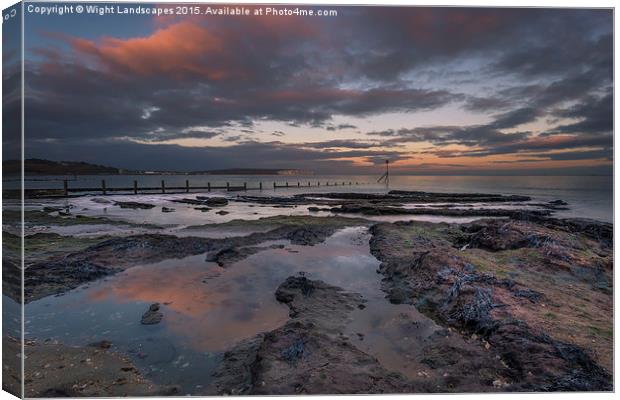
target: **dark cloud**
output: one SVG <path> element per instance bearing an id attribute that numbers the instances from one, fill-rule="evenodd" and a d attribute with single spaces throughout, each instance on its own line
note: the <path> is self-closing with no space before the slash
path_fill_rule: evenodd
<path id="1" fill-rule="evenodd" d="M 509 97 L 493 96 L 488 97 L 468 96 L 465 101 L 464 108 L 469 111 L 482 112 L 501 110 L 508 108 L 513 105 L 515 101 Z"/>
<path id="2" fill-rule="evenodd" d="M 542 112 L 541 108 L 527 107 L 520 108 L 495 116 L 495 120 L 489 126 L 495 129 L 501 129 L 512 128 L 517 126 L 535 121 L 540 116 Z"/>
<path id="3" fill-rule="evenodd" d="M 338 89 L 315 86 L 301 87 L 294 91 L 286 90 L 251 91 L 238 93 L 238 97 L 233 97 L 231 92 L 227 98 L 210 95 L 213 88 L 209 86 L 194 88 L 195 84 L 181 84 L 174 82 L 159 84 L 159 91 L 153 91 L 151 80 L 129 82 L 112 79 L 103 73 L 91 71 L 82 66 L 74 65 L 69 67 L 55 66 L 44 71 L 29 71 L 26 78 L 30 88 L 26 100 L 26 111 L 33 117 L 29 129 L 30 136 L 40 138 L 95 137 L 132 137 L 136 139 L 150 138 L 152 132 L 159 130 L 167 132 L 182 131 L 195 126 L 224 127 L 247 124 L 253 120 L 292 121 L 293 125 L 310 124 L 320 126 L 334 115 L 364 116 L 389 112 L 407 112 L 434 109 L 450 102 L 456 98 L 445 90 L 434 90 L 386 88 L 363 90 Z M 130 93 L 130 97 L 119 98 L 119 93 Z M 84 80 L 76 80 L 74 76 L 84 76 Z M 345 129 L 350 125 L 343 125 L 338 129 Z"/>
<path id="4" fill-rule="evenodd" d="M 184 132 L 153 132 L 149 134 L 145 137 L 145 141 L 159 142 L 177 139 L 209 139 L 213 138 L 222 134 L 222 132 L 190 130 L 189 130 Z"/>
<path id="5" fill-rule="evenodd" d="M 411 142 L 430 142 L 439 148 L 426 152 L 447 158 L 460 157 L 484 157 L 497 155 L 527 153 L 532 157 L 543 157 L 548 160 L 578 160 L 606 158 L 611 160 L 611 148 L 613 144 L 613 97 L 611 93 L 599 97 L 591 95 L 583 97 L 583 93 L 579 93 L 579 102 L 567 108 L 545 109 L 543 105 L 563 104 L 576 98 L 569 95 L 572 89 L 580 88 L 585 84 L 566 79 L 564 83 L 574 83 L 567 87 L 554 83 L 545 87 L 531 85 L 521 88 L 539 103 L 536 107 L 523 107 L 495 115 L 493 121 L 486 125 L 464 127 L 452 126 L 440 126 L 371 132 L 367 135 L 387 137 L 385 144 L 395 144 Z M 548 131 L 535 135 L 531 132 L 506 132 L 505 130 L 535 121 L 543 115 L 549 115 L 553 117 L 577 120 L 573 123 L 560 125 Z M 454 151 L 441 149 L 442 146 L 456 144 L 471 147 L 471 150 Z M 583 148 L 596 148 L 593 150 L 556 153 L 551 152 L 561 150 Z M 530 154 L 541 149 L 550 153 Z"/>
<path id="6" fill-rule="evenodd" d="M 529 77 L 552 76 L 558 74 L 565 74 L 573 71 L 581 72 L 586 68 L 598 73 L 597 77 L 611 79 L 611 70 L 613 39 L 611 33 L 607 32 L 596 36 L 597 26 L 589 25 L 598 22 L 605 24 L 605 19 L 611 17 L 603 10 L 598 11 L 585 11 L 586 15 L 578 12 L 561 11 L 557 13 L 548 13 L 548 17 L 542 22 L 549 26 L 539 28 L 548 35 L 554 34 L 543 39 L 539 36 L 532 37 L 531 41 L 523 40 L 509 50 L 505 50 L 503 55 L 495 66 L 498 70 L 513 74 L 518 74 Z M 581 32 L 573 23 L 587 30 Z M 528 36 L 534 36 L 537 32 L 531 32 Z M 575 19 L 584 17 L 580 22 Z"/>
<path id="7" fill-rule="evenodd" d="M 476 58 L 484 60 L 484 72 L 490 75 L 507 74 L 529 77 L 551 76 L 579 70 L 593 64 L 605 64 L 611 56 L 610 42 L 612 14 L 607 10 L 538 9 L 432 8 L 418 7 L 414 9 L 389 8 L 377 9 L 371 14 L 362 16 L 360 20 L 376 29 L 354 30 L 345 36 L 348 41 L 360 37 L 368 44 L 350 50 L 349 69 L 357 68 L 373 79 L 392 80 L 416 68 L 461 59 Z M 368 47 L 376 51 L 368 57 L 354 57 L 362 54 Z M 610 65 L 602 65 L 609 71 Z"/>
<path id="8" fill-rule="evenodd" d="M 539 162 L 544 161 L 544 158 L 532 158 L 528 159 L 508 160 L 495 160 L 491 161 L 491 163 L 496 164 L 511 164 Z"/>
<path id="9" fill-rule="evenodd" d="M 339 124 L 335 126 L 333 125 L 331 125 L 326 127 L 326 130 L 333 131 L 348 129 L 357 129 L 357 126 L 350 124 Z"/>
<path id="10" fill-rule="evenodd" d="M 358 158 L 373 163 L 381 161 L 403 159 L 408 156 L 403 153 L 377 150 L 357 149 L 333 150 L 303 148 L 302 146 L 278 142 L 262 143 L 250 141 L 222 147 L 186 147 L 168 144 L 142 144 L 116 140 L 110 141 L 87 141 L 73 140 L 62 146 L 51 146 L 42 142 L 32 142 L 29 152 L 31 157 L 43 157 L 55 160 L 74 160 L 77 151 L 81 151 L 80 159 L 87 162 L 96 162 L 102 152 L 107 155 L 106 164 L 129 169 L 190 171 L 238 167 L 240 159 L 246 167 L 279 168 L 301 168 L 311 170 L 317 173 L 332 173 L 335 167 L 342 174 L 376 173 L 376 168 L 372 166 L 363 167 L 355 164 L 351 159 Z"/>
<path id="11" fill-rule="evenodd" d="M 604 151 L 607 155 L 613 143 L 613 139 L 611 135 L 566 134 L 562 135 L 533 135 L 529 132 L 515 132 L 505 133 L 492 128 L 493 124 L 484 126 L 460 127 L 441 126 L 409 129 L 391 130 L 367 133 L 371 136 L 388 137 L 381 144 L 386 145 L 393 145 L 411 142 L 430 142 L 436 147 L 419 153 L 426 154 L 433 154 L 443 158 L 466 157 L 484 157 L 496 155 L 517 154 L 527 153 L 528 156 L 537 157 L 545 157 L 550 160 L 565 160 L 588 159 L 587 155 L 591 155 L 593 159 L 598 159 L 599 151 Z M 575 152 L 572 157 L 567 153 L 563 156 L 552 153 L 544 153 L 532 154 L 530 152 L 567 150 L 579 148 L 599 148 L 593 151 Z M 446 150 L 442 148 L 448 145 L 455 145 L 468 146 L 469 150 Z"/>
<path id="12" fill-rule="evenodd" d="M 304 143 L 299 146 L 310 148 L 323 149 L 334 148 L 364 149 L 380 147 L 382 143 L 374 142 L 368 142 L 356 140 L 329 140 L 329 141 L 309 143 Z"/>
<path id="13" fill-rule="evenodd" d="M 577 119 L 580 121 L 570 124 L 561 125 L 546 134 L 568 133 L 587 134 L 611 134 L 613 127 L 613 97 L 611 93 L 607 95 L 599 98 L 591 97 L 587 98 L 582 102 L 566 109 L 556 111 L 553 115 L 557 117 Z"/>
<path id="14" fill-rule="evenodd" d="M 167 149 L 180 165 L 195 165 L 194 160 L 235 167 L 220 154 L 239 151 L 235 158 L 266 167 L 278 162 L 273 157 L 283 157 L 284 162 L 315 163 L 321 168 L 351 167 L 348 157 L 375 163 L 386 157 L 401 161 L 412 155 L 401 151 L 380 151 L 382 145 L 391 149 L 417 142 L 435 145 L 429 152 L 446 157 L 553 152 L 561 150 L 566 158 L 573 151 L 594 156 L 611 148 L 613 123 L 613 35 L 611 10 L 564 9 L 339 7 L 339 18 L 174 18 L 159 20 L 152 31 L 142 37 L 89 36 L 79 37 L 61 32 L 47 33 L 46 40 L 55 45 L 27 48 L 25 105 L 27 117 L 26 136 L 35 143 L 28 151 L 65 152 L 57 147 L 66 146 L 97 163 L 107 160 L 107 151 L 115 151 L 119 162 L 147 164 L 146 158 L 121 159 L 128 149 L 143 151 L 161 161 L 160 151 Z M 451 121 L 438 122 L 436 126 L 385 130 L 369 133 L 365 140 L 331 140 L 318 143 L 259 143 L 257 123 L 275 121 L 295 127 L 312 127 L 333 132 L 358 128 L 351 123 L 334 123 L 344 117 L 362 118 L 390 113 L 412 113 L 435 110 L 448 106 L 489 115 L 490 123 L 462 127 Z M 236 145 L 199 150 L 176 147 L 158 147 L 155 143 L 184 138 L 209 139 L 217 137 Z M 529 132 L 520 126 L 542 120 L 559 122 L 546 132 Z M 467 150 L 445 150 L 448 145 L 466 146 Z M 264 135 L 285 137 L 283 130 Z M 29 26 L 32 31 L 43 32 L 45 27 Z M 4 79 L 6 89 L 9 94 L 12 81 Z M 93 150 L 92 143 L 101 143 L 101 150 Z M 561 156 L 543 155 L 557 161 Z M 149 142 L 149 148 L 134 142 Z M 10 110 L 10 100 L 2 104 Z"/>
<path id="15" fill-rule="evenodd" d="M 375 132 L 369 132 L 368 135 L 373 136 L 379 136 L 391 138 L 383 142 L 385 144 L 398 144 L 410 142 L 428 142 L 438 145 L 443 145 L 456 144 L 470 146 L 492 145 L 523 140 L 529 136 L 529 132 L 503 133 L 489 126 L 482 125 L 480 126 L 463 127 L 453 126 L 439 126 L 408 129 L 390 130 Z"/>
<path id="16" fill-rule="evenodd" d="M 576 160 L 599 159 L 605 159 L 610 161 L 613 160 L 613 150 L 608 148 L 608 149 L 585 151 L 571 151 L 556 153 L 539 153 L 541 154 L 531 153 L 527 156 L 538 157 L 543 157 L 552 160 Z"/>
<path id="17" fill-rule="evenodd" d="M 605 136 L 585 136 L 563 135 L 565 136 L 545 137 L 535 137 L 525 140 L 513 142 L 495 146 L 490 146 L 480 149 L 474 149 L 462 151 L 443 150 L 431 151 L 431 152 L 446 158 L 459 157 L 485 157 L 495 155 L 518 154 L 524 154 L 528 155 L 533 152 L 545 151 L 549 152 L 554 151 L 593 147 L 596 148 L 607 148 L 611 146 L 613 138 Z M 545 156 L 549 156 L 553 153 L 545 153 Z M 541 152 L 537 156 L 544 156 Z"/>

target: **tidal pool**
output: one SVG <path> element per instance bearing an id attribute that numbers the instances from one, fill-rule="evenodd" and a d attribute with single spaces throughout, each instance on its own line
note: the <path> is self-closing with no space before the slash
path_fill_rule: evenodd
<path id="1" fill-rule="evenodd" d="M 128 355 L 145 376 L 157 383 L 180 385 L 183 394 L 200 394 L 209 383 L 212 373 L 221 360 L 223 352 L 242 340 L 282 326 L 288 320 L 288 308 L 276 301 L 274 294 L 277 287 L 289 276 L 303 273 L 311 279 L 319 279 L 336 286 L 362 294 L 367 301 L 365 308 L 352 312 L 350 322 L 343 333 L 359 348 L 377 357 L 382 364 L 389 369 L 413 376 L 420 366 L 411 362 L 422 342 L 440 328 L 410 305 L 391 305 L 380 288 L 381 275 L 376 272 L 380 262 L 369 253 L 369 235 L 365 227 L 354 227 L 340 230 L 321 244 L 314 246 L 295 246 L 285 241 L 277 243 L 284 248 L 269 248 L 226 268 L 206 261 L 206 254 L 134 267 L 116 275 L 78 288 L 63 295 L 34 301 L 26 306 L 26 337 L 40 341 L 55 341 L 71 345 L 83 345 L 102 340 L 112 341 L 114 349 Z M 151 303 L 161 303 L 164 317 L 160 324 L 147 326 L 140 323 L 141 316 Z"/>

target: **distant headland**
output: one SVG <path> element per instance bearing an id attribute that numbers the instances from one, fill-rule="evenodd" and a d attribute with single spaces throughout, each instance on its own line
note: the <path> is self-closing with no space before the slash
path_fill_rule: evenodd
<path id="1" fill-rule="evenodd" d="M 38 175 L 206 175 L 313 175 L 312 171 L 297 169 L 277 169 L 255 168 L 234 168 L 196 171 L 142 170 L 131 170 L 76 161 L 55 161 L 34 158 L 25 160 L 24 165 L 25 175 L 29 176 Z M 21 160 L 8 160 L 3 162 L 3 173 L 6 175 L 19 175 L 21 168 Z"/>

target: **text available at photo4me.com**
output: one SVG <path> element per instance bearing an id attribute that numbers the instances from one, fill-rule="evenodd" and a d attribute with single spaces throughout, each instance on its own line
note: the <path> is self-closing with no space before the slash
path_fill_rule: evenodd
<path id="1" fill-rule="evenodd" d="M 27 4 L 25 8 L 25 14 L 35 14 L 47 16 L 74 14 L 81 14 L 105 16 L 110 15 L 142 15 L 165 16 L 186 15 L 207 16 L 267 16 L 326 17 L 338 17 L 338 9 L 327 9 L 312 7 L 286 6 L 271 5 L 267 6 L 220 6 L 191 4 L 142 6 L 141 5 L 107 4 L 60 4 Z"/>

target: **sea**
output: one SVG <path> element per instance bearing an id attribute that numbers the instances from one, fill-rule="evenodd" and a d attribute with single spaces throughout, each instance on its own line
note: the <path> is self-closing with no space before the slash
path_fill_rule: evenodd
<path id="1" fill-rule="evenodd" d="M 336 191 L 384 193 L 390 190 L 402 190 L 453 193 L 489 193 L 527 195 L 538 201 L 565 200 L 571 209 L 555 214 L 559 217 L 583 217 L 613 223 L 613 176 L 390 176 L 389 185 L 377 182 L 377 176 L 325 175 L 280 176 L 266 175 L 155 175 L 146 175 L 46 176 L 29 177 L 25 180 L 26 189 L 63 189 L 63 180 L 67 179 L 69 188 L 100 188 L 102 180 L 106 181 L 106 188 L 133 187 L 133 182 L 137 181 L 139 187 L 161 187 L 162 179 L 167 187 L 184 187 L 187 179 L 190 186 L 226 186 L 227 182 L 232 187 L 247 185 L 248 191 L 251 195 L 286 196 L 303 192 L 331 192 Z M 5 179 L 3 188 L 19 188 L 19 181 Z M 279 186 L 289 184 L 289 188 L 279 188 L 274 191 L 274 182 Z M 256 190 L 262 182 L 263 191 Z"/>

